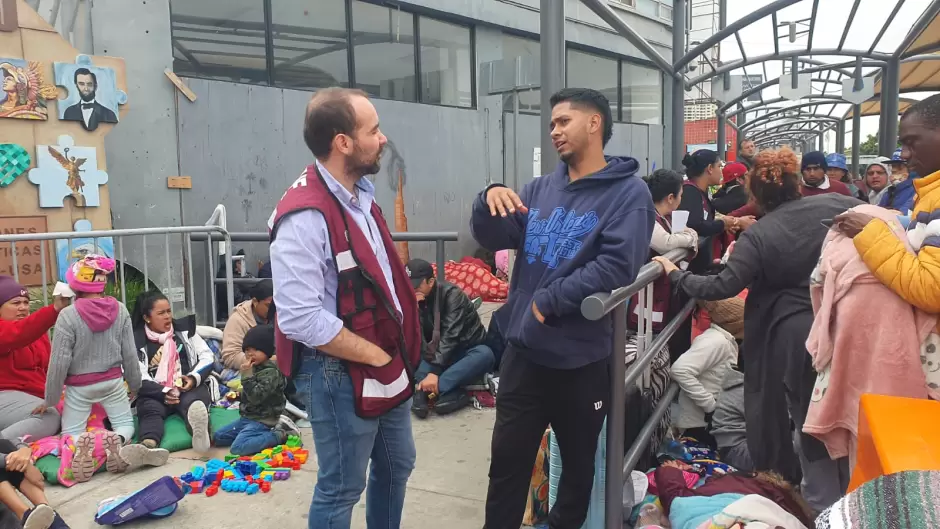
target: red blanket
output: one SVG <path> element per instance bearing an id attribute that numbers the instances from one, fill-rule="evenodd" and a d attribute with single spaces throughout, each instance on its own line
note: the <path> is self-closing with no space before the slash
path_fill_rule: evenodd
<path id="1" fill-rule="evenodd" d="M 509 286 L 508 282 L 499 280 L 481 260 L 466 256 L 461 262 L 447 261 L 444 266 L 446 281 L 458 286 L 472 299 L 479 297 L 488 302 L 504 302 L 508 295 Z"/>

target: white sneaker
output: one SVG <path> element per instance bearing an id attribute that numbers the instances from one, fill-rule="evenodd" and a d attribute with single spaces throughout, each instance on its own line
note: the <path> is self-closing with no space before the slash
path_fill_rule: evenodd
<path id="1" fill-rule="evenodd" d="M 187 413 L 187 418 L 192 431 L 192 441 L 193 449 L 197 452 L 203 454 L 207 453 L 210 449 L 209 422 L 209 415 L 206 406 L 201 402 L 195 402 L 190 407 Z"/>
<path id="2" fill-rule="evenodd" d="M 167 463 L 169 456 L 169 451 L 161 448 L 149 448 L 142 444 L 132 444 L 120 448 L 120 456 L 127 464 L 129 469 L 134 469 L 143 466 L 161 466 Z"/>
<path id="3" fill-rule="evenodd" d="M 24 529 L 47 529 L 52 525 L 55 520 L 55 512 L 49 505 L 41 504 L 36 506 L 25 514 L 22 524 Z"/>
<path id="4" fill-rule="evenodd" d="M 284 433 L 285 444 L 288 436 L 297 436 L 298 438 L 302 438 L 301 432 L 292 419 L 285 414 L 282 414 L 279 419 L 278 423 L 275 427 L 275 430 Z"/>

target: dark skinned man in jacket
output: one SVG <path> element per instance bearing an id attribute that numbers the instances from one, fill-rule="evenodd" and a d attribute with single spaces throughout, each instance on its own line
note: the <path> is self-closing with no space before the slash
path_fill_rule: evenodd
<path id="1" fill-rule="evenodd" d="M 464 388 L 492 369 L 495 363 L 494 353 L 485 343 L 486 331 L 471 300 L 460 288 L 445 281 L 437 282 L 431 264 L 421 259 L 413 259 L 405 266 L 414 287 L 419 303 L 419 314 L 424 343 L 420 365 L 416 368 L 415 379 L 418 383 L 411 410 L 418 418 L 426 418 L 429 412 L 429 403 L 433 400 L 435 412 L 439 415 L 452 413 L 468 405 L 471 399 Z M 439 308 L 437 288 L 441 289 L 441 303 Z"/>

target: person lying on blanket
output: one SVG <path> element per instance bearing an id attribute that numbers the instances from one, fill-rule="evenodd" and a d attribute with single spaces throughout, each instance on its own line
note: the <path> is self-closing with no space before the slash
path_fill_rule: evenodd
<path id="1" fill-rule="evenodd" d="M 15 514 L 22 523 L 24 529 L 69 529 L 69 527 L 59 515 L 48 505 L 48 501 L 44 493 L 44 479 L 39 470 L 34 466 L 30 447 L 20 441 L 15 442 L 5 439 L 0 439 L 0 501 Z M 19 496 L 18 491 L 35 506 L 30 509 Z"/>

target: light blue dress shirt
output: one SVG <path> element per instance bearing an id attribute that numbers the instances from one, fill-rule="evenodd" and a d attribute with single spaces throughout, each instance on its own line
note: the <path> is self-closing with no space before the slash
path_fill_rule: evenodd
<path id="1" fill-rule="evenodd" d="M 344 326 L 342 320 L 336 316 L 336 294 L 338 282 L 326 221 L 321 213 L 315 210 L 302 210 L 281 220 L 275 241 L 271 244 L 270 251 L 276 309 L 279 329 L 291 340 L 313 348 L 317 348 L 332 341 Z M 370 243 L 379 263 L 400 319 L 401 307 L 395 289 L 389 259 L 377 225 L 371 214 L 375 191 L 374 185 L 365 177 L 357 182 L 358 197 L 349 192 L 317 161 L 317 166 L 329 189 L 337 198 Z"/>

